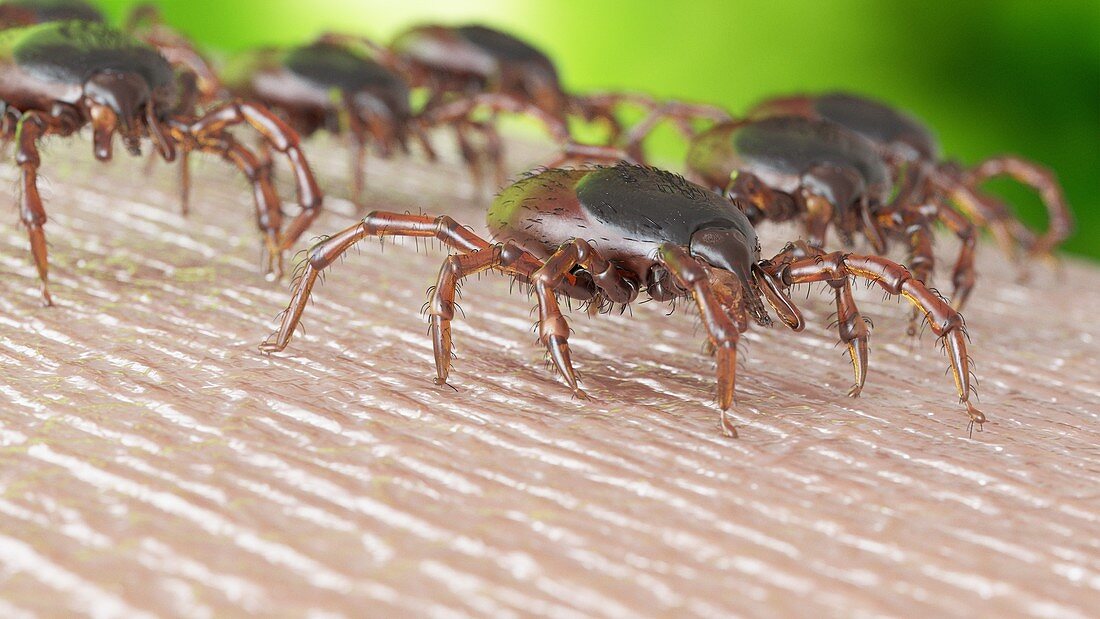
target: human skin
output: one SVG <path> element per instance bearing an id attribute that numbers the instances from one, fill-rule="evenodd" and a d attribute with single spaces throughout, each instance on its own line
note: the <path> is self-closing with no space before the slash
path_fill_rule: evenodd
<path id="1" fill-rule="evenodd" d="M 0 610 L 56 615 L 93 606 L 123 615 L 343 614 L 412 615 L 439 613 L 620 616 L 870 614 L 935 616 L 1053 614 L 1070 617 L 1092 615 L 1097 591 L 1096 518 L 1100 328 L 1091 313 L 1100 303 L 1100 268 L 1069 260 L 1060 275 L 1037 267 L 1026 285 L 995 251 L 980 252 L 983 283 L 967 312 L 987 424 L 970 438 L 947 381 L 943 354 L 905 336 L 908 314 L 862 286 L 856 292 L 862 312 L 874 320 L 869 374 L 863 398 L 847 398 L 851 370 L 828 325 L 833 297 L 816 287 L 796 290 L 808 327 L 794 335 L 781 326 L 747 332 L 734 413 L 742 438 L 723 438 L 713 409 L 713 364 L 700 352 L 704 336 L 688 311 L 652 302 L 622 315 L 592 317 L 574 309 L 570 343 L 590 401 L 575 401 L 544 361 L 531 329 L 533 301 L 503 278 L 488 276 L 466 283 L 454 327 L 453 389 L 434 386 L 432 345 L 419 310 L 445 254 L 432 244 L 371 244 L 332 268 L 292 349 L 266 358 L 255 351 L 289 297 L 286 287 L 258 281 L 251 223 L 248 188 L 234 171 L 213 160 L 196 166 L 194 212 L 187 220 L 176 213 L 175 170 L 158 165 L 152 179 L 138 178 L 132 161 L 97 164 L 84 143 L 59 141 L 51 147 L 50 199 L 55 230 L 57 308 L 39 308 L 24 234 L 10 218 L 0 235 Z M 477 226 L 486 204 L 468 198 L 468 178 L 454 157 L 438 165 L 412 160 L 369 162 L 388 181 L 369 194 L 381 209 L 447 213 Z M 345 183 L 342 149 L 320 141 L 325 183 Z M 351 202 L 335 200 L 315 229 L 337 230 L 353 223 Z M 510 148 L 519 167 L 546 155 L 517 144 Z M 786 240 L 793 230 L 762 227 L 765 253 L 773 236 Z M 5 163 L 0 182 L 12 185 L 18 172 Z"/>

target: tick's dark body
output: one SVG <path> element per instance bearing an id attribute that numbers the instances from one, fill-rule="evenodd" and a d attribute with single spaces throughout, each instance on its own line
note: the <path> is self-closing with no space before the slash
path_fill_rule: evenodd
<path id="1" fill-rule="evenodd" d="M 852 130 L 875 143 L 889 148 L 894 155 L 903 160 L 937 160 L 940 155 L 939 145 L 932 133 L 916 119 L 896 109 L 877 101 L 845 93 L 830 93 L 817 96 L 799 96 L 779 98 L 766 101 L 755 107 L 749 114 L 755 117 L 796 116 L 826 120 Z"/>
<path id="2" fill-rule="evenodd" d="M 932 132 L 919 120 L 882 102 L 846 93 L 828 93 L 820 95 L 800 95 L 771 99 L 758 104 L 750 113 L 750 117 L 796 116 L 832 123 L 856 133 L 869 140 L 879 149 L 890 168 L 891 178 L 904 187 L 905 197 L 915 208 L 925 204 L 938 204 L 937 208 L 957 208 L 964 211 L 968 219 L 978 225 L 989 225 L 1007 253 L 1013 254 L 1021 247 L 1035 254 L 1049 253 L 1071 233 L 1073 220 L 1060 186 L 1052 172 L 1033 162 L 1010 155 L 989 158 L 969 169 L 952 162 L 943 160 L 940 147 Z M 1038 237 L 1017 220 L 1006 205 L 979 190 L 984 181 L 999 176 L 1007 176 L 1038 191 L 1048 211 L 1050 222 L 1047 232 Z M 958 221 L 949 227 L 964 236 L 972 233 L 965 230 L 968 222 Z"/>
<path id="3" fill-rule="evenodd" d="M 591 243 L 608 259 L 631 271 L 637 281 L 645 282 L 660 244 L 669 243 L 689 247 L 694 233 L 707 228 L 736 229 L 744 235 L 750 247 L 756 247 L 756 235 L 746 216 L 726 199 L 689 182 L 677 175 L 657 169 L 634 166 L 617 166 L 592 170 L 552 169 L 513 184 L 499 195 L 487 212 L 487 224 L 498 242 L 512 241 L 541 258 L 546 258 L 571 238 L 580 238 Z"/>
<path id="4" fill-rule="evenodd" d="M 800 187 L 809 184 L 842 209 L 851 205 L 837 202 L 840 198 L 828 186 L 816 184 L 809 176 L 815 167 L 828 166 L 856 171 L 863 183 L 862 193 L 879 205 L 885 201 L 889 191 L 889 171 L 872 144 L 859 136 L 828 123 L 800 118 L 770 118 L 756 121 L 720 124 L 701 134 L 693 142 L 688 153 L 688 167 L 712 187 L 725 188 L 735 173 L 751 173 L 774 189 L 794 195 Z"/>
<path id="5" fill-rule="evenodd" d="M 336 44 L 317 43 L 289 50 L 267 49 L 251 52 L 237 59 L 223 80 L 229 88 L 242 96 L 259 100 L 282 111 L 300 134 L 309 135 L 321 128 L 335 132 L 339 130 L 339 118 L 347 99 L 388 117 L 396 125 L 404 125 L 411 116 L 408 87 L 400 77 L 372 60 Z"/>
<path id="6" fill-rule="evenodd" d="M 456 27 L 426 26 L 414 28 L 399 36 L 392 44 L 393 50 L 409 61 L 417 71 L 447 90 L 474 92 L 493 86 L 503 91 L 524 91 L 529 97 L 537 94 L 528 92 L 528 74 L 560 89 L 556 68 L 547 56 L 524 42 L 505 33 L 478 25 Z"/>
<path id="7" fill-rule="evenodd" d="M 0 100 L 18 109 L 49 109 L 53 102 L 60 101 L 79 107 L 85 80 L 96 72 L 113 71 L 131 73 L 142 77 L 151 91 L 168 87 L 172 82 L 174 74 L 170 64 L 153 49 L 128 36 L 93 22 L 72 21 L 17 28 L 0 32 Z"/>

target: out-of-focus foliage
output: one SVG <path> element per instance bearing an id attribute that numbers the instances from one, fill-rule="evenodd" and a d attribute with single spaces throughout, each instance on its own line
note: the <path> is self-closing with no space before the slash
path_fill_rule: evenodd
<path id="1" fill-rule="evenodd" d="M 1079 219 L 1078 232 L 1066 246 L 1075 253 L 1100 257 L 1100 4 L 1095 0 L 928 1 L 920 3 L 877 0 L 771 2 L 608 0 L 309 0 L 163 0 L 159 3 L 168 21 L 210 49 L 228 52 L 262 44 L 292 44 L 325 30 L 356 32 L 387 40 L 408 24 L 427 21 L 452 23 L 481 22 L 506 29 L 542 47 L 557 61 L 566 84 L 574 90 L 629 89 L 723 104 L 736 113 L 762 97 L 778 93 L 846 89 L 883 99 L 913 112 L 934 127 L 949 155 L 969 163 L 994 153 L 1015 152 L 1056 169 Z M 1008 186 L 1006 194 L 1030 223 L 1044 221 L 1041 205 L 1026 192 Z M 655 142 L 660 155 L 674 159 L 683 149 L 668 132 Z M 116 21 L 135 3 L 131 0 L 101 0 Z"/>

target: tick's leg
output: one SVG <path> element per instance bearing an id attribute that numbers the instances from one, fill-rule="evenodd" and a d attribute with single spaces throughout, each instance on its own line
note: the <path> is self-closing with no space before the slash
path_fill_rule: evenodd
<path id="1" fill-rule="evenodd" d="M 28 111 L 21 116 L 15 128 L 15 141 L 16 145 L 15 160 L 21 171 L 19 208 L 21 221 L 27 229 L 33 258 L 40 278 L 42 303 L 47 307 L 53 304 L 48 288 L 48 248 L 43 227 L 47 218 L 37 185 L 37 173 L 41 163 L 38 142 L 44 136 L 51 133 L 68 135 L 78 126 L 78 122 L 71 114 L 65 113 L 53 117 L 39 111 Z"/>
<path id="2" fill-rule="evenodd" d="M 583 164 L 595 162 L 601 162 L 613 164 L 622 161 L 630 163 L 638 163 L 631 155 L 616 147 L 581 144 L 574 142 L 569 142 L 562 146 L 561 151 L 557 157 L 544 165 L 548 168 L 556 168 L 571 164 L 579 163 Z"/>
<path id="3" fill-rule="evenodd" d="M 438 160 L 438 156 L 435 151 L 427 135 L 426 128 L 417 118 L 410 122 L 410 132 L 424 152 L 425 158 L 430 162 L 434 162 Z"/>
<path id="4" fill-rule="evenodd" d="M 977 242 L 977 235 L 973 224 L 963 216 L 948 207 L 941 207 L 938 212 L 938 218 L 959 238 L 961 245 L 959 253 L 954 266 L 952 275 L 953 289 L 951 304 L 956 310 L 960 310 L 968 299 L 975 283 L 974 258 Z"/>
<path id="5" fill-rule="evenodd" d="M 787 285 L 823 281 L 831 282 L 845 280 L 852 275 L 875 283 L 889 294 L 903 296 L 920 309 L 928 321 L 932 330 L 945 344 L 959 397 L 966 407 L 972 423 L 980 425 L 986 420 L 984 415 L 970 403 L 970 360 L 967 354 L 965 325 L 962 316 L 943 299 L 929 290 L 925 285 L 913 278 L 909 271 L 902 266 L 880 257 L 835 253 L 801 259 L 784 265 L 777 265 L 776 272 Z"/>
<path id="6" fill-rule="evenodd" d="M 518 100 L 510 96 L 497 93 L 483 93 L 436 106 L 424 112 L 426 122 L 431 125 L 448 124 L 463 119 L 469 120 L 477 109 L 486 108 L 493 112 L 505 112 L 530 116 L 542 122 L 554 140 L 563 143 L 570 138 L 565 121 L 552 115 L 533 105 Z"/>
<path id="7" fill-rule="evenodd" d="M 920 220 L 909 225 L 905 231 L 909 245 L 909 256 L 908 267 L 914 279 L 923 283 L 927 286 L 931 284 L 931 278 L 934 270 L 935 260 L 933 246 L 934 237 L 930 224 L 922 217 Z M 917 308 L 913 308 L 907 332 L 910 337 L 917 335 L 919 323 L 922 318 L 922 312 Z"/>
<path id="8" fill-rule="evenodd" d="M 754 225 L 766 220 L 776 222 L 790 221 L 801 214 L 800 207 L 790 195 L 772 189 L 756 176 L 747 172 L 741 172 L 732 178 L 725 188 L 718 188 L 719 193 L 723 193 L 741 209 Z"/>
<path id="9" fill-rule="evenodd" d="M 47 132 L 47 123 L 44 115 L 29 112 L 20 119 L 16 132 L 16 162 L 21 170 L 21 196 L 19 204 L 21 220 L 28 232 L 32 254 L 41 282 L 42 305 L 49 306 L 53 304 L 48 288 L 48 248 L 43 228 L 47 218 L 37 186 L 37 172 L 41 162 L 37 142 Z"/>
<path id="10" fill-rule="evenodd" d="M 263 165 L 262 161 L 251 151 L 232 139 L 227 133 L 219 139 L 209 141 L 201 147 L 208 152 L 215 152 L 238 167 L 250 183 L 253 193 L 257 224 L 265 236 L 263 269 L 266 276 L 281 279 L 283 272 L 283 256 L 284 250 L 280 242 L 280 229 L 282 225 L 282 214 L 277 193 L 269 175 L 270 167 Z"/>
<path id="11" fill-rule="evenodd" d="M 1032 248 L 1036 241 L 1034 234 L 1016 218 L 1002 202 L 990 196 L 980 194 L 960 178 L 962 173 L 950 165 L 943 165 L 931 172 L 929 178 L 935 191 L 943 196 L 977 226 L 989 228 L 1005 255 L 1015 260 L 1020 259 L 1020 249 Z"/>
<path id="12" fill-rule="evenodd" d="M 351 199 L 358 209 L 363 209 L 363 199 L 366 182 L 365 174 L 366 162 L 366 149 L 369 132 L 365 122 L 358 114 L 357 108 L 349 94 L 344 93 L 342 97 L 342 105 L 339 111 L 339 121 L 340 129 L 348 136 L 349 144 L 349 175 L 352 180 Z"/>
<path id="13" fill-rule="evenodd" d="M 181 215 L 186 218 L 189 214 L 190 207 L 191 185 L 190 149 L 186 147 L 182 147 L 180 152 L 179 171 L 180 176 L 179 181 L 181 193 Z"/>
<path id="14" fill-rule="evenodd" d="M 578 397 L 585 397 L 584 392 L 578 387 L 568 345 L 569 327 L 561 312 L 553 291 L 561 286 L 564 279 L 578 266 L 590 273 L 597 288 L 612 302 L 629 303 L 637 296 L 637 288 L 619 274 L 615 266 L 599 254 L 597 250 L 584 240 L 574 239 L 562 245 L 532 277 L 539 302 L 540 314 L 540 339 L 547 349 L 552 359 L 570 387 Z"/>
<path id="15" fill-rule="evenodd" d="M 858 398 L 865 383 L 868 367 L 870 330 L 855 302 L 849 278 L 828 281 L 834 291 L 837 314 L 837 324 L 840 340 L 847 347 L 855 378 L 855 383 L 847 395 Z M 802 240 L 789 245 L 771 261 L 777 264 L 788 264 L 807 257 L 826 255 L 824 251 L 813 247 Z"/>
<path id="16" fill-rule="evenodd" d="M 624 130 L 622 124 L 618 119 L 614 110 L 624 101 L 615 93 L 600 94 L 569 97 L 568 105 L 571 112 L 581 117 L 588 123 L 595 123 L 601 121 L 606 125 L 608 134 L 605 143 L 610 145 L 618 143 L 622 136 Z"/>
<path id="17" fill-rule="evenodd" d="M 431 293 L 428 305 L 437 372 L 436 384 L 446 384 L 449 373 L 452 356 L 451 322 L 455 313 L 455 299 L 458 285 L 465 278 L 492 269 L 528 281 L 541 263 L 536 257 L 510 242 L 466 253 L 449 256 L 441 268 L 436 285 Z"/>
<path id="18" fill-rule="evenodd" d="M 365 137 L 360 133 L 350 132 L 349 162 L 352 181 L 352 200 L 361 214 L 364 210 L 365 202 L 364 198 L 366 183 L 366 165 L 367 161 Z"/>
<path id="19" fill-rule="evenodd" d="M 673 244 L 664 244 L 659 248 L 657 258 L 682 288 L 691 292 L 696 303 L 711 345 L 714 349 L 717 362 L 718 403 L 721 410 L 721 427 L 726 436 L 736 437 L 738 432 L 726 413 L 733 401 L 736 377 L 736 350 L 740 332 L 713 292 L 703 266 L 680 246 Z"/>
<path id="20" fill-rule="evenodd" d="M 246 123 L 255 129 L 272 148 L 286 156 L 295 175 L 298 200 L 302 210 L 288 226 L 281 240 L 283 250 L 291 247 L 319 214 L 322 205 L 323 197 L 300 146 L 300 138 L 293 130 L 266 108 L 242 101 L 234 101 L 217 106 L 197 120 L 185 123 L 177 121 L 173 123 L 173 129 L 195 139 L 200 143 L 220 136 L 230 126 Z M 177 139 L 183 143 L 187 139 Z"/>
<path id="21" fill-rule="evenodd" d="M 627 135 L 623 147 L 635 160 L 644 161 L 643 142 L 661 122 L 667 119 L 672 121 L 687 140 L 692 140 L 697 133 L 691 123 L 696 120 L 706 120 L 718 123 L 729 121 L 731 117 L 726 111 L 711 105 L 674 101 L 669 101 L 654 107 L 648 116 L 634 126 Z"/>
<path id="22" fill-rule="evenodd" d="M 456 137 L 462 158 L 466 165 L 469 171 L 473 185 L 474 192 L 474 196 L 480 196 L 483 191 L 483 181 L 479 157 L 468 136 L 467 129 L 473 125 L 465 120 L 458 120 L 454 126 Z"/>
<path id="23" fill-rule="evenodd" d="M 1073 232 L 1074 222 L 1072 214 L 1065 200 L 1063 191 L 1054 174 L 1049 170 L 1033 162 L 1012 156 L 1002 156 L 985 160 L 972 170 L 967 181 L 972 188 L 976 188 L 988 179 L 1000 176 L 1008 176 L 1025 185 L 1037 190 L 1049 214 L 1049 223 L 1047 232 L 1038 238 L 1029 250 L 1032 254 L 1043 256 L 1048 255 Z"/>
<path id="24" fill-rule="evenodd" d="M 310 293 L 318 275 L 359 241 L 369 237 L 402 236 L 426 238 L 434 238 L 461 253 L 470 253 L 489 248 L 490 244 L 448 216 L 435 217 L 379 211 L 373 211 L 360 222 L 347 228 L 312 247 L 294 286 L 294 291 L 290 304 L 284 313 L 280 329 L 261 344 L 260 349 L 265 352 L 274 352 L 284 350 L 293 335 L 308 301 Z"/>
<path id="25" fill-rule="evenodd" d="M 501 136 L 494 122 L 487 123 L 478 123 L 474 126 L 482 133 L 485 144 L 485 154 L 487 159 L 493 166 L 497 188 L 502 187 L 507 184 L 508 176 L 505 164 L 503 145 Z"/>

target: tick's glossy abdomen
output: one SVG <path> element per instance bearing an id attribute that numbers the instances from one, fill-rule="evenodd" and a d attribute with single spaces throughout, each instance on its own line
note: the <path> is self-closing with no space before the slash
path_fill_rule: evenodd
<path id="1" fill-rule="evenodd" d="M 522 180 L 505 189 L 487 212 L 488 225 L 497 241 L 513 241 L 540 257 L 546 257 L 567 240 L 579 238 L 592 242 L 607 258 L 640 267 L 649 265 L 660 244 L 671 242 L 688 248 L 692 235 L 699 229 L 714 227 L 739 229 L 755 246 L 755 232 L 744 214 L 726 199 L 672 173 L 645 167 L 622 164 L 614 167 L 590 169 L 552 169 Z"/>
<path id="2" fill-rule="evenodd" d="M 880 102 L 844 93 L 830 93 L 816 98 L 813 104 L 816 111 L 823 118 L 848 128 L 879 144 L 890 146 L 909 159 L 916 157 L 928 160 L 939 158 L 939 146 L 935 139 L 924 125 L 908 115 Z"/>
<path id="3" fill-rule="evenodd" d="M 48 23 L 20 28 L 4 35 L 10 45 L 10 58 L 19 69 L 32 77 L 45 81 L 69 84 L 81 84 L 94 73 L 110 70 L 140 75 L 152 89 L 169 84 L 175 76 L 170 64 L 156 49 L 108 26 L 94 22 L 71 21 Z"/>
<path id="4" fill-rule="evenodd" d="M 887 187 L 889 180 L 888 168 L 873 144 L 861 136 L 829 122 L 797 117 L 776 117 L 739 123 L 720 124 L 705 132 L 693 141 L 688 153 L 688 165 L 716 186 L 725 186 L 733 172 L 749 172 L 759 177 L 770 186 L 781 191 L 793 192 L 800 186 L 802 175 L 818 164 L 852 169 L 860 174 L 868 187 Z"/>

